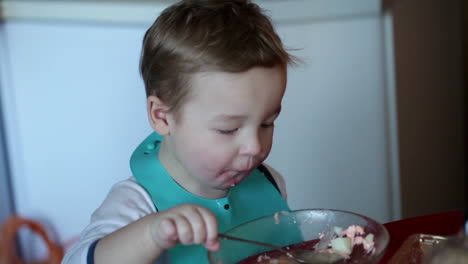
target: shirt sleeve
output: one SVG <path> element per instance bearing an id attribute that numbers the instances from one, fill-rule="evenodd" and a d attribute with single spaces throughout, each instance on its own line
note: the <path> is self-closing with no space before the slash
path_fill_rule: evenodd
<path id="1" fill-rule="evenodd" d="M 268 169 L 271 174 L 273 178 L 277 184 L 281 194 L 286 201 L 287 201 L 287 195 L 286 184 L 284 179 L 282 175 L 272 167 L 265 163 L 262 164 Z"/>
<path id="2" fill-rule="evenodd" d="M 62 261 L 62 264 L 87 264 L 87 259 L 88 251 L 92 244 L 103 237 L 149 214 L 156 212 L 156 209 L 149 195 L 136 181 L 133 177 L 120 182 L 114 185 L 101 205 L 92 215 L 89 225 L 83 231 L 80 236 L 80 240 L 67 251 Z"/>

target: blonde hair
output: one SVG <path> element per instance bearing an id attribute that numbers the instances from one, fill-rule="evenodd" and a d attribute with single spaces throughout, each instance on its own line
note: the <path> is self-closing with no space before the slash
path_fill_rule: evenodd
<path id="1" fill-rule="evenodd" d="M 165 9 L 148 30 L 144 37 L 140 65 L 141 74 L 144 81 L 147 96 L 153 95 L 159 97 L 173 111 L 177 111 L 188 97 L 189 93 L 189 81 L 191 74 L 204 71 L 242 72 L 256 66 L 272 67 L 278 65 L 286 66 L 295 62 L 294 58 L 286 51 L 280 38 L 275 31 L 270 19 L 259 6 L 248 0 L 185 0 L 177 3 Z"/>

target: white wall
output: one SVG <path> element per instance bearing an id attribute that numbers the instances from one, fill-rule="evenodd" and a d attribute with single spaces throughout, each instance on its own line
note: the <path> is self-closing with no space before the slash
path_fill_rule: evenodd
<path id="1" fill-rule="evenodd" d="M 17 210 L 22 215 L 40 220 L 56 229 L 63 242 L 78 234 L 88 221 L 90 215 L 103 199 L 112 184 L 130 176 L 129 157 L 133 149 L 150 130 L 146 120 L 145 95 L 138 71 L 138 59 L 141 39 L 146 26 L 135 27 L 102 25 L 13 22 L 3 26 L 10 77 L 10 81 L 3 91 L 11 159 L 13 181 Z"/>
<path id="2" fill-rule="evenodd" d="M 278 28 L 286 43 L 291 47 L 302 48 L 296 54 L 307 63 L 291 71 L 282 113 L 277 124 L 274 147 L 269 160 L 287 179 L 290 203 L 295 208 L 327 207 L 350 210 L 374 217 L 382 221 L 388 221 L 391 217 L 389 208 L 388 159 L 386 132 L 386 121 L 384 74 L 384 55 L 380 17 L 364 17 L 352 19 L 282 25 Z"/>
<path id="3" fill-rule="evenodd" d="M 128 160 L 133 149 L 150 130 L 146 120 L 144 90 L 138 71 L 138 61 L 143 33 L 152 21 L 127 25 L 106 23 L 11 20 L 0 26 L 1 39 L 0 56 L 6 77 L 2 81 L 2 91 L 17 210 L 20 214 L 42 221 L 56 230 L 59 241 L 64 242 L 77 235 L 89 221 L 90 214 L 100 203 L 113 183 L 130 175 Z M 267 161 L 286 177 L 291 207 L 295 209 L 319 207 L 344 209 L 364 214 L 384 222 L 392 220 L 390 186 L 387 110 L 382 23 L 379 13 L 356 12 L 352 15 L 308 17 L 315 9 L 311 6 L 301 10 L 300 1 L 288 2 L 288 7 L 276 0 L 270 7 L 279 32 L 288 46 L 299 49 L 293 53 L 304 60 L 305 64 L 290 70 L 288 89 L 284 101 L 284 111 L 278 120 L 273 151 Z M 336 1 L 326 2 L 332 15 L 343 9 L 343 5 L 328 6 Z M 36 251 L 28 248 L 29 254 L 34 255 Z M 324 1 L 306 1 L 316 4 Z M 296 15 L 299 9 L 304 17 Z"/>

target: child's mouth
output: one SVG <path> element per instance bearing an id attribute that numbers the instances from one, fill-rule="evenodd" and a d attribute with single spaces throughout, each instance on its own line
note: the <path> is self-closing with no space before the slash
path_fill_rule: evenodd
<path id="1" fill-rule="evenodd" d="M 227 184 L 229 187 L 233 187 L 240 183 L 243 179 L 245 179 L 250 172 L 251 171 L 244 171 L 230 170 L 224 173 L 227 178 Z"/>

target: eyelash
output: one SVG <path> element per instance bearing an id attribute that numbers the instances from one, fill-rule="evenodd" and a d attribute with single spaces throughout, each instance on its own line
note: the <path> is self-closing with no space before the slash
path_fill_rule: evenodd
<path id="1" fill-rule="evenodd" d="M 230 135 L 234 133 L 239 129 L 237 127 L 236 129 L 228 130 L 224 130 L 218 129 L 217 132 L 223 135 Z M 262 124 L 261 127 L 263 128 L 267 128 L 274 127 L 274 123 L 270 124 Z"/>
<path id="2" fill-rule="evenodd" d="M 272 124 L 262 124 L 261 127 L 264 128 L 274 127 L 274 123 L 270 123 Z"/>
<path id="3" fill-rule="evenodd" d="M 227 130 L 222 130 L 218 129 L 217 132 L 223 135 L 230 135 L 237 131 L 239 129 L 235 128 L 237 129 Z"/>

